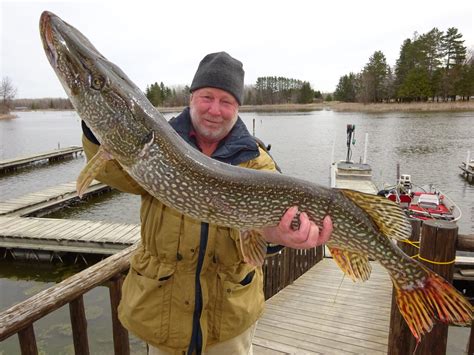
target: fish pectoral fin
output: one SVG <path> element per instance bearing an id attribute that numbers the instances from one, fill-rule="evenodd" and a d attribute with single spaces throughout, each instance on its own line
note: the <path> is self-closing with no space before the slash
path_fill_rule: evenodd
<path id="1" fill-rule="evenodd" d="M 371 272 L 371 266 L 367 256 L 363 254 L 340 249 L 328 246 L 330 251 L 331 255 L 336 263 L 346 275 L 350 277 L 354 281 L 365 281 L 369 279 Z"/>
<path id="2" fill-rule="evenodd" d="M 394 202 L 384 197 L 341 188 L 339 191 L 367 213 L 384 236 L 398 240 L 403 240 L 408 239 L 411 235 L 411 224 L 403 210 Z"/>
<path id="3" fill-rule="evenodd" d="M 82 170 L 79 175 L 76 182 L 76 189 L 79 196 L 81 198 L 86 190 L 90 185 L 97 175 L 104 169 L 107 162 L 113 158 L 101 145 L 96 154 L 90 159 L 86 165 Z"/>
<path id="4" fill-rule="evenodd" d="M 243 257 L 245 262 L 250 264 L 254 266 L 259 266 L 263 265 L 267 250 L 267 243 L 261 234 L 255 231 L 240 231 L 240 244 Z"/>

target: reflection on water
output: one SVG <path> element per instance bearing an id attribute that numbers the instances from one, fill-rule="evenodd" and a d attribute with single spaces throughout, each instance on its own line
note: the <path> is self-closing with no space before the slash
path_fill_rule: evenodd
<path id="1" fill-rule="evenodd" d="M 85 163 L 84 155 L 77 155 L 79 157 L 51 163 L 43 162 L 22 168 L 18 170 L 0 176 L 0 186 L 2 187 L 0 191 L 0 201 L 4 201 L 8 199 L 16 198 L 32 192 L 43 190 L 63 183 L 75 181 Z"/>
<path id="2" fill-rule="evenodd" d="M 356 145 L 351 159 L 358 161 L 363 154 L 365 132 L 369 134 L 368 162 L 372 165 L 374 180 L 380 188 L 383 183 L 393 183 L 396 175 L 396 164 L 400 163 L 402 173 L 410 173 L 415 184 L 420 185 L 433 183 L 451 197 L 462 208 L 463 218 L 458 225 L 461 233 L 474 233 L 474 185 L 470 185 L 460 177 L 458 165 L 466 156 L 467 150 L 474 151 L 474 113 L 379 113 L 375 114 L 322 111 L 296 113 L 242 113 L 241 117 L 252 131 L 252 119 L 255 118 L 256 136 L 273 145 L 271 152 L 285 173 L 327 186 L 329 181 L 329 167 L 333 159 L 346 159 L 346 124 L 356 124 Z M 0 122 L 0 160 L 55 149 L 59 143 L 62 147 L 70 145 L 80 145 L 80 122 L 75 112 L 20 112 L 19 118 Z M 0 310 L 28 297 L 51 285 L 62 278 L 78 270 L 76 266 L 42 265 L 33 267 L 24 263 L 4 263 L 0 262 Z M 0 201 L 74 180 L 85 163 L 82 157 L 53 164 L 45 164 L 0 177 Z M 100 220 L 127 223 L 139 223 L 139 197 L 116 192 L 86 201 L 47 217 L 58 218 Z M 87 293 L 85 298 L 92 354 L 109 354 L 112 346 L 108 293 L 106 287 L 99 287 Z M 52 354 L 73 353 L 68 309 L 63 307 L 60 312 L 56 312 L 34 324 L 40 349 Z M 0 354 L 18 353 L 18 342 L 15 336 L 0 344 Z M 145 353 L 142 342 L 132 339 L 134 353 Z"/>
<path id="3" fill-rule="evenodd" d="M 97 221 L 104 221 L 129 224 L 140 224 L 140 218 L 139 214 L 140 206 L 140 197 L 135 195 L 123 193 L 118 191 L 93 197 L 85 201 L 80 202 L 74 206 L 65 208 L 54 213 L 49 214 L 45 217 L 51 218 L 68 219 L 75 219 Z"/>

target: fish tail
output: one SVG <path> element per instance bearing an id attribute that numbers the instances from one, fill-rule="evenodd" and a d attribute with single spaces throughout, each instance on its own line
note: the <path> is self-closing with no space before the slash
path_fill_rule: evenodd
<path id="1" fill-rule="evenodd" d="M 400 287 L 394 279 L 396 294 L 396 299 L 399 310 L 416 340 L 419 344 L 421 336 L 431 330 L 436 320 L 445 323 L 450 323 L 460 325 L 467 325 L 471 324 L 473 317 L 473 308 L 469 301 L 447 281 L 432 271 L 426 269 L 427 277 L 424 282 L 411 287 Z"/>

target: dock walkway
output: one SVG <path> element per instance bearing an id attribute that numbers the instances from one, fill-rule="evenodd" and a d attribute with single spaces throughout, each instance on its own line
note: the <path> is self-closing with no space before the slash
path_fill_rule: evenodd
<path id="1" fill-rule="evenodd" d="M 78 197 L 76 190 L 76 182 L 70 182 L 36 192 L 27 194 L 17 198 L 13 198 L 0 203 L 0 216 L 4 215 L 15 216 L 25 216 L 40 211 L 40 210 L 53 209 L 68 202 L 73 199 L 77 199 Z M 83 195 L 86 196 L 99 193 L 111 189 L 106 185 L 95 180 L 94 180 Z"/>
<path id="2" fill-rule="evenodd" d="M 41 251 L 105 254 L 113 254 L 140 240 L 140 225 L 98 222 L 82 220 L 68 220 L 44 218 L 22 217 L 10 217 L 2 216 L 0 220 L 0 248 L 13 249 L 23 249 Z"/>
<path id="3" fill-rule="evenodd" d="M 21 167 L 43 160 L 55 161 L 63 159 L 67 157 L 77 155 L 83 151 L 83 148 L 78 146 L 72 146 L 65 148 L 57 149 L 50 151 L 32 155 L 19 157 L 11 159 L 0 160 L 0 173 L 3 173 L 13 171 Z"/>
<path id="4" fill-rule="evenodd" d="M 368 281 L 355 283 L 349 278 L 345 276 L 332 259 L 324 259 L 293 283 L 266 301 L 266 311 L 258 323 L 253 343 L 255 355 L 278 354 L 383 354 L 387 354 L 392 285 L 387 273 L 378 263 L 372 262 L 372 275 Z"/>
<path id="5" fill-rule="evenodd" d="M 468 182 L 473 183 L 474 183 L 474 161 L 470 161 L 469 165 L 464 162 L 458 167 L 462 170 L 462 175 Z"/>

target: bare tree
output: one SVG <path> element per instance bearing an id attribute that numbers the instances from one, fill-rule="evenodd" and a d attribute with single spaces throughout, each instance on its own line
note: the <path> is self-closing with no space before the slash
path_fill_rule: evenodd
<path id="1" fill-rule="evenodd" d="M 17 90 L 13 85 L 11 79 L 8 77 L 2 77 L 2 79 L 0 85 L 0 97 L 2 101 L 1 100 L 0 107 L 0 111 L 3 111 L 8 112 L 9 110 L 9 104 L 11 100 L 15 97 Z"/>

